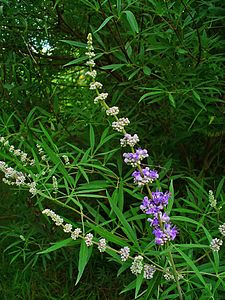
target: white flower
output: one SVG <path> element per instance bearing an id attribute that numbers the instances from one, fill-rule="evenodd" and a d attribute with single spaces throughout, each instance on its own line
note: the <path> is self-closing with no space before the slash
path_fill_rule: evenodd
<path id="1" fill-rule="evenodd" d="M 154 265 L 150 265 L 146 264 L 144 266 L 144 272 L 143 277 L 146 279 L 152 279 L 154 274 L 156 270 Z"/>
<path id="2" fill-rule="evenodd" d="M 117 131 L 120 132 L 122 132 L 124 130 L 124 126 L 127 126 L 130 122 L 128 118 L 121 118 L 119 119 L 118 120 L 118 121 L 112 123 L 112 128 Z"/>
<path id="3" fill-rule="evenodd" d="M 106 249 L 106 240 L 103 238 L 99 240 L 98 248 L 100 252 L 104 252 Z"/>
<path id="4" fill-rule="evenodd" d="M 91 82 L 90 85 L 90 90 L 98 89 L 102 89 L 103 86 L 100 82 L 96 81 L 95 82 Z"/>
<path id="5" fill-rule="evenodd" d="M 96 78 L 97 74 L 96 70 L 91 70 L 93 71 L 89 71 L 84 74 L 90 76 L 93 78 Z"/>
<path id="6" fill-rule="evenodd" d="M 70 233 L 72 230 L 72 225 L 67 223 L 68 224 L 63 225 L 63 231 L 67 233 Z"/>
<path id="7" fill-rule="evenodd" d="M 224 236 L 225 236 L 225 223 L 221 225 L 220 224 L 219 229 L 220 233 Z"/>
<path id="8" fill-rule="evenodd" d="M 126 133 L 124 136 L 124 138 L 120 139 L 120 143 L 122 147 L 124 147 L 128 145 L 131 147 L 134 147 L 136 143 L 140 142 L 139 141 L 139 138 L 137 134 L 134 134 L 132 137 L 130 134 Z"/>
<path id="9" fill-rule="evenodd" d="M 93 238 L 93 235 L 90 233 L 88 233 L 85 237 L 85 242 L 87 246 L 88 247 L 93 245 L 93 240 L 92 242 Z"/>
<path id="10" fill-rule="evenodd" d="M 109 115 L 114 116 L 118 114 L 119 112 L 119 108 L 115 106 L 112 107 L 107 110 L 106 109 L 106 114 Z"/>
<path id="11" fill-rule="evenodd" d="M 108 96 L 108 93 L 100 93 L 96 98 L 95 96 L 94 103 L 96 104 L 100 101 L 101 101 L 105 100 Z"/>
<path id="12" fill-rule="evenodd" d="M 217 252 L 219 251 L 221 246 L 222 246 L 223 242 L 223 241 L 217 238 L 216 238 L 212 239 L 212 240 L 210 244 L 210 247 L 212 251 L 216 251 Z"/>
<path id="13" fill-rule="evenodd" d="M 88 59 L 90 59 L 95 56 L 95 53 L 91 51 L 89 51 L 84 54 L 90 58 Z"/>
<path id="14" fill-rule="evenodd" d="M 71 231 L 71 237 L 74 241 L 75 240 L 78 238 L 81 233 L 82 232 L 80 228 L 76 228 L 72 233 Z"/>
<path id="15" fill-rule="evenodd" d="M 95 64 L 94 60 L 88 60 L 86 63 L 86 65 L 90 67 L 94 67 L 95 65 Z"/>
<path id="16" fill-rule="evenodd" d="M 133 262 L 130 268 L 132 273 L 136 275 L 141 274 L 143 267 L 143 257 L 139 255 L 140 256 L 137 256 L 135 257 Z"/>
<path id="17" fill-rule="evenodd" d="M 123 262 L 127 260 L 129 257 L 130 252 L 130 248 L 126 246 L 126 247 L 120 249 L 120 253 L 121 259 Z"/>
<path id="18" fill-rule="evenodd" d="M 212 190 L 209 190 L 209 198 L 210 206 L 214 208 L 215 208 L 217 204 L 217 200 L 215 198 Z"/>

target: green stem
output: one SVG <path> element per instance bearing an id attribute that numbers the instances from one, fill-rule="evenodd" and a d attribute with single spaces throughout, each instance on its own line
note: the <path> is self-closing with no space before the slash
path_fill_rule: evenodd
<path id="1" fill-rule="evenodd" d="M 182 290 L 180 286 L 180 283 L 179 282 L 177 273 L 176 268 L 172 255 L 172 254 L 169 250 L 169 256 L 173 271 L 173 274 L 176 282 L 179 295 L 179 299 L 182 300 L 183 300 Z"/>

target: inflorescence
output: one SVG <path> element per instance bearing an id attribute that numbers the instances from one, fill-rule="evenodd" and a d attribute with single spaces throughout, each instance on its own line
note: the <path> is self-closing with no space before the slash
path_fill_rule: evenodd
<path id="1" fill-rule="evenodd" d="M 93 74 L 94 60 L 94 49 L 92 43 L 92 35 L 88 33 L 87 43 L 88 45 L 86 54 L 88 58 L 88 62 L 86 64 L 91 69 L 86 74 L 92 78 L 90 85 L 90 89 L 96 91 L 97 96 L 94 100 L 94 104 L 100 103 L 105 110 L 107 115 L 115 117 L 115 121 L 112 122 L 112 128 L 117 131 L 123 133 L 124 137 L 119 141 L 122 147 L 131 146 L 131 152 L 126 152 L 123 154 L 124 162 L 129 165 L 136 168 L 132 175 L 135 184 L 141 187 L 143 186 L 147 186 L 152 183 L 159 178 L 158 172 L 156 170 L 152 170 L 148 167 L 142 167 L 142 161 L 149 156 L 148 151 L 139 147 L 135 149 L 133 147 L 140 141 L 137 134 L 132 135 L 126 132 L 125 127 L 129 125 L 131 121 L 126 117 L 122 117 L 118 118 L 119 111 L 119 107 L 109 107 L 105 101 L 108 96 L 108 93 L 100 93 L 99 89 L 103 89 L 103 85 L 95 80 L 97 73 Z M 163 211 L 168 204 L 168 200 L 170 199 L 170 195 L 168 192 L 164 193 L 158 191 L 149 193 L 149 199 L 146 195 L 140 207 L 142 211 L 148 215 L 152 215 L 152 218 L 147 219 L 154 231 L 152 231 L 155 236 L 155 243 L 158 245 L 163 245 L 168 242 L 175 239 L 178 231 L 175 226 L 171 224 L 169 216 Z"/>

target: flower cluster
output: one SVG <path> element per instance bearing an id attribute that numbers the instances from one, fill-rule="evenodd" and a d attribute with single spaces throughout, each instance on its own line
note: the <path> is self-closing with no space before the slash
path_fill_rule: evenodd
<path id="1" fill-rule="evenodd" d="M 135 257 L 130 268 L 132 273 L 136 275 L 141 274 L 143 267 L 143 257 L 139 255 Z"/>
<path id="2" fill-rule="evenodd" d="M 5 184 L 12 185 L 28 187 L 31 194 L 34 195 L 37 193 L 36 183 L 34 182 L 26 182 L 27 178 L 28 179 L 24 173 L 18 171 L 13 168 L 8 166 L 4 161 L 0 161 L 0 171 L 2 171 L 5 175 L 6 176 L 2 179 Z"/>
<path id="3" fill-rule="evenodd" d="M 124 138 L 120 139 L 120 143 L 122 147 L 124 147 L 128 145 L 131 147 L 134 147 L 139 141 L 138 135 L 136 134 L 133 135 L 133 136 L 127 133 L 124 136 Z"/>
<path id="4" fill-rule="evenodd" d="M 177 234 L 177 230 L 176 227 L 171 225 L 169 216 L 164 212 L 164 208 L 168 205 L 168 201 L 170 197 L 170 194 L 166 192 L 167 193 L 161 193 L 163 192 L 155 191 L 157 192 L 152 192 L 152 199 L 150 199 L 146 196 L 143 200 L 142 204 L 140 207 L 141 210 L 148 215 L 152 215 L 152 218 L 148 218 L 148 220 L 153 229 L 152 233 L 155 235 L 155 243 L 159 245 L 163 245 L 168 241 L 174 240 Z"/>
<path id="5" fill-rule="evenodd" d="M 98 248 L 100 252 L 105 252 L 106 248 L 106 240 L 103 238 L 99 240 Z"/>
<path id="6" fill-rule="evenodd" d="M 130 252 L 130 248 L 126 246 L 126 247 L 120 249 L 120 253 L 121 259 L 123 262 L 127 260 L 129 257 Z"/>
<path id="7" fill-rule="evenodd" d="M 218 252 L 219 251 L 221 246 L 222 246 L 223 242 L 221 239 L 215 238 L 213 239 L 212 240 L 210 244 L 210 247 L 212 251 Z"/>
<path id="8" fill-rule="evenodd" d="M 23 165 L 27 165 L 28 164 L 32 166 L 36 163 L 35 162 L 34 159 L 31 159 L 27 156 L 29 155 L 20 149 L 15 148 L 14 146 L 9 144 L 9 142 L 6 138 L 1 136 L 0 138 L 0 142 L 3 146 L 7 148 L 9 152 L 13 154 L 15 156 L 19 158 Z"/>
<path id="9" fill-rule="evenodd" d="M 162 276 L 166 279 L 165 280 L 169 281 L 173 281 L 176 282 L 176 280 L 175 276 L 171 273 L 169 268 L 167 268 L 165 274 Z M 177 279 L 178 281 L 182 279 L 183 279 L 183 275 L 179 273 L 177 273 Z"/>
<path id="10" fill-rule="evenodd" d="M 89 233 L 87 234 L 86 234 L 85 238 L 85 242 L 88 248 L 89 247 L 93 245 L 93 234 Z"/>
<path id="11" fill-rule="evenodd" d="M 90 90 L 101 89 L 102 89 L 103 85 L 99 82 L 95 81 L 95 82 L 90 83 Z"/>
<path id="12" fill-rule="evenodd" d="M 93 78 L 94 78 L 98 75 L 97 74 L 96 70 L 91 70 L 93 71 L 89 71 L 84 74 L 87 75 Z"/>
<path id="13" fill-rule="evenodd" d="M 217 204 L 217 200 L 215 198 L 212 190 L 209 190 L 209 202 L 211 207 L 215 208 Z"/>
<path id="14" fill-rule="evenodd" d="M 118 114 L 119 112 L 119 108 L 115 106 L 111 107 L 110 108 L 106 110 L 106 114 L 109 115 L 114 116 Z"/>
<path id="15" fill-rule="evenodd" d="M 108 97 L 108 93 L 101 93 L 96 97 L 95 97 L 94 102 L 96 105 L 99 101 L 103 101 Z"/>
<path id="16" fill-rule="evenodd" d="M 46 161 L 47 161 L 47 158 L 44 152 L 42 147 L 38 144 L 36 144 L 36 146 L 38 150 L 39 155 L 41 156 L 41 160 Z"/>
<path id="17" fill-rule="evenodd" d="M 152 279 L 154 274 L 156 270 L 155 266 L 153 265 L 144 264 L 144 272 L 143 276 L 144 278 L 150 280 L 148 279 Z"/>
<path id="18" fill-rule="evenodd" d="M 135 183 L 141 187 L 150 184 L 159 177 L 158 172 L 147 167 L 142 167 L 141 163 L 143 159 L 148 157 L 148 150 L 139 148 L 134 150 L 133 148 L 139 141 L 137 134 L 132 135 L 126 132 L 124 128 L 126 126 L 130 123 L 129 119 L 124 117 L 120 118 L 116 116 L 119 112 L 119 107 L 110 107 L 106 104 L 105 100 L 108 94 L 104 93 L 100 94 L 98 90 L 102 85 L 94 80 L 95 76 L 92 76 L 93 68 L 91 59 L 95 56 L 89 52 L 93 53 L 92 38 L 91 34 L 88 34 L 87 40 L 88 48 L 87 46 L 88 51 L 87 55 L 88 59 L 87 65 L 91 68 L 88 74 L 92 77 L 92 82 L 90 85 L 90 89 L 96 89 L 97 96 L 94 100 L 94 103 L 100 103 L 105 110 L 107 115 L 114 115 L 115 121 L 111 123 L 113 129 L 124 134 L 124 137 L 120 141 L 121 147 L 130 146 L 132 151 L 133 152 L 124 153 L 123 156 L 125 163 L 137 168 L 132 174 Z M 140 208 L 147 214 L 153 214 L 153 219 L 148 219 L 152 226 L 156 244 L 162 245 L 169 241 L 174 240 L 177 234 L 177 228 L 171 225 L 169 216 L 163 211 L 165 206 L 168 204 L 169 194 L 167 193 L 157 192 L 153 193 L 148 189 L 150 199 L 146 196 Z M 124 247 L 122 252 L 121 248 L 121 258 L 125 260 L 129 255 Z"/>
<path id="19" fill-rule="evenodd" d="M 138 184 L 138 186 L 143 186 L 149 183 L 151 183 L 159 177 L 158 172 L 154 170 L 150 170 L 150 168 L 148 167 L 141 169 L 141 171 L 139 170 L 134 171 L 132 174 L 132 175 L 134 178 L 134 182 Z"/>
<path id="20" fill-rule="evenodd" d="M 221 225 L 220 224 L 219 229 L 220 233 L 224 236 L 225 236 L 225 223 Z"/>
<path id="21" fill-rule="evenodd" d="M 125 126 L 127 126 L 130 122 L 128 118 L 125 118 L 123 117 L 112 123 L 112 128 L 117 131 L 119 132 L 123 132 Z"/>
<path id="22" fill-rule="evenodd" d="M 134 167 L 140 164 L 143 159 L 147 157 L 148 157 L 148 153 L 146 149 L 143 149 L 139 148 L 133 153 L 125 153 L 123 154 L 124 160 L 125 163 L 128 164 L 132 165 Z"/>
<path id="23" fill-rule="evenodd" d="M 55 194 L 58 190 L 58 184 L 57 180 L 55 176 L 52 176 L 52 183 L 54 192 Z"/>
<path id="24" fill-rule="evenodd" d="M 60 226 L 62 227 L 64 232 L 66 233 L 70 233 L 73 240 L 76 240 L 82 232 L 80 228 L 76 228 L 73 232 L 72 228 L 73 229 L 72 225 L 68 223 L 64 224 L 63 222 L 64 222 L 63 218 L 62 218 L 53 211 L 49 209 L 46 209 L 42 211 L 42 214 L 44 214 L 52 219 L 56 226 Z"/>

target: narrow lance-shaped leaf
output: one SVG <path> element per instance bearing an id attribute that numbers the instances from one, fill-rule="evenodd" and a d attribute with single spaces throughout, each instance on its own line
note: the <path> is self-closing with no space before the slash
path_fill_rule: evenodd
<path id="1" fill-rule="evenodd" d="M 84 240 L 82 240 L 80 250 L 79 256 L 78 273 L 77 279 L 75 285 L 77 285 L 80 280 L 86 266 L 88 262 L 92 252 L 92 247 L 87 247 L 87 246 Z"/>
<path id="2" fill-rule="evenodd" d="M 132 33 L 139 33 L 139 31 L 138 24 L 134 15 L 131 11 L 124 11 L 125 15 L 126 13 L 127 20 L 130 26 L 132 31 L 134 32 Z"/>
<path id="3" fill-rule="evenodd" d="M 94 34 L 101 30 L 114 16 L 110 16 L 108 17 L 107 17 L 99 27 L 94 33 Z"/>

